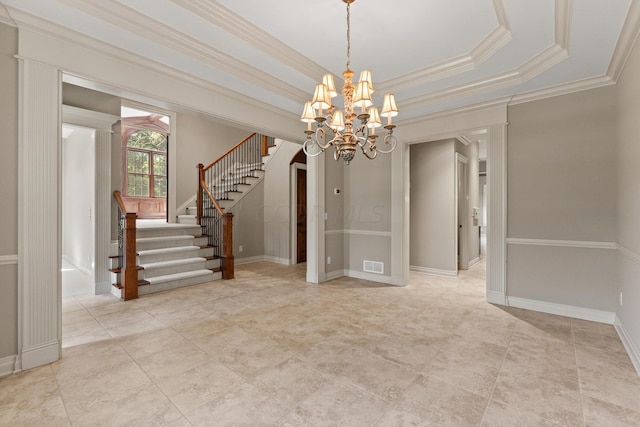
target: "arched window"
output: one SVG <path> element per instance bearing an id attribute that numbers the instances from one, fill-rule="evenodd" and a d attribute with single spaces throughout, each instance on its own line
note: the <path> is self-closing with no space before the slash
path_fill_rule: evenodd
<path id="1" fill-rule="evenodd" d="M 167 197 L 167 136 L 162 133 L 150 130 L 137 130 L 129 136 L 126 145 L 127 172 L 125 187 L 127 196 L 134 197 Z"/>

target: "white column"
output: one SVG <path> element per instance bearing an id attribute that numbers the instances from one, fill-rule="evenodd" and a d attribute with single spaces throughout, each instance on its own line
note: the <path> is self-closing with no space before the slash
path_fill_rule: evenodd
<path id="1" fill-rule="evenodd" d="M 507 147 L 506 129 L 507 124 L 489 126 L 488 131 L 487 154 L 487 216 L 487 261 L 486 265 L 487 287 L 487 302 L 506 305 L 506 253 L 507 219 Z"/>
<path id="2" fill-rule="evenodd" d="M 20 59 L 19 82 L 19 244 L 19 363 L 22 369 L 26 369 L 52 362 L 59 358 L 61 334 L 59 311 L 61 278 L 60 269 L 60 177 L 59 173 L 60 161 L 60 72 L 54 67 L 26 59 Z"/>
<path id="3" fill-rule="evenodd" d="M 391 268 L 392 284 L 397 285 L 408 285 L 409 277 L 409 174 L 409 145 L 399 140 L 398 145 L 392 154 L 391 187 Z"/>
<path id="4" fill-rule="evenodd" d="M 325 255 L 325 222 L 324 218 L 325 210 L 325 156 L 328 154 L 322 154 L 317 157 L 307 157 L 307 268 L 306 281 L 313 283 L 321 283 L 325 281 L 326 274 Z"/>

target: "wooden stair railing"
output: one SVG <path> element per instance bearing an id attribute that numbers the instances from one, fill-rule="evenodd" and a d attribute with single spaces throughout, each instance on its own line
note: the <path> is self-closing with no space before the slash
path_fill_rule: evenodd
<path id="1" fill-rule="evenodd" d="M 215 161 L 208 165 L 198 164 L 198 189 L 196 199 L 197 210 L 196 215 L 198 224 L 203 228 L 203 234 L 207 235 L 209 245 L 213 247 L 214 255 L 221 259 L 222 278 L 225 280 L 234 278 L 233 236 L 233 214 L 229 212 L 224 212 L 215 196 L 237 191 L 239 185 L 246 185 L 244 180 L 256 170 L 262 170 L 262 157 L 268 154 L 268 148 L 274 145 L 274 138 L 254 133 L 230 149 Z"/>
<path id="2" fill-rule="evenodd" d="M 123 201 L 120 191 L 116 190 L 113 195 L 118 205 L 118 266 L 120 273 L 123 300 L 129 300 L 138 298 L 138 268 L 136 260 L 137 253 L 136 246 L 136 213 L 128 212 Z"/>

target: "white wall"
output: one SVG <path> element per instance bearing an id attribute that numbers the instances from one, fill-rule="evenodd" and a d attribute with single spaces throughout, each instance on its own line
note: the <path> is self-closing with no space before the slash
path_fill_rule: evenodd
<path id="1" fill-rule="evenodd" d="M 610 86 L 508 107 L 508 114 L 508 237 L 507 292 L 512 302 L 519 298 L 559 304 L 610 313 L 616 310 L 616 272 L 614 264 L 616 209 L 616 141 L 616 87 Z"/>
<path id="2" fill-rule="evenodd" d="M 62 148 L 62 254 L 63 258 L 91 277 L 94 277 L 95 231 L 95 131 L 91 129 L 77 128 L 63 141 Z"/>
<path id="3" fill-rule="evenodd" d="M 631 355 L 637 369 L 640 373 L 640 225 L 640 119 L 640 79 L 640 43 L 636 42 L 617 87 L 618 114 L 617 129 L 618 136 L 617 169 L 616 181 L 617 185 L 617 242 L 620 247 L 617 258 L 617 264 L 619 285 L 617 291 L 623 295 L 623 305 L 617 305 L 616 314 L 628 340 Z"/>

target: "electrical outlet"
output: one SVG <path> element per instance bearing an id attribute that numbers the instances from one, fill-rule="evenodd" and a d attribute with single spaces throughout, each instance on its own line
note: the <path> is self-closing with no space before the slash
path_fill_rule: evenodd
<path id="1" fill-rule="evenodd" d="M 238 249 L 240 251 L 238 252 L 243 252 L 243 247 L 241 244 Z"/>
<path id="2" fill-rule="evenodd" d="M 620 306 L 623 306 L 623 294 L 621 291 L 619 294 L 619 300 Z"/>
<path id="3" fill-rule="evenodd" d="M 331 261 L 331 256 L 328 256 L 327 259 L 327 264 L 331 264 L 332 260 Z"/>

